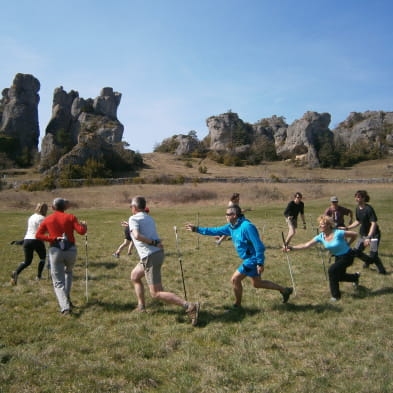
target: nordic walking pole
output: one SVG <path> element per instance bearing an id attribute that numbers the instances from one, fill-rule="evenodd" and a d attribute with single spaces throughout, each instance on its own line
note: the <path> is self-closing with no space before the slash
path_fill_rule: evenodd
<path id="1" fill-rule="evenodd" d="M 291 278 L 294 291 L 294 295 L 296 296 L 296 289 L 294 280 L 293 276 L 290 262 L 289 257 L 287 251 L 286 253 L 287 261 L 289 269 L 290 275 Z M 284 234 L 282 231 L 282 238 L 285 248 L 288 246 L 285 240 Z"/>
<path id="2" fill-rule="evenodd" d="M 324 259 L 322 247 L 319 244 L 318 247 L 319 255 L 320 255 L 323 266 L 325 277 L 326 280 L 328 280 L 328 278 L 326 268 L 325 261 Z M 316 230 L 317 236 L 319 233 L 319 231 L 317 227 Z"/>
<path id="3" fill-rule="evenodd" d="M 197 242 L 196 249 L 199 250 L 199 235 L 197 235 Z M 197 222 L 197 226 L 199 226 L 199 211 L 197 214 L 197 220 L 196 220 Z"/>
<path id="4" fill-rule="evenodd" d="M 85 265 L 85 288 L 86 302 L 88 303 L 89 298 L 88 297 L 88 237 L 86 232 L 85 239 L 85 254 L 86 258 Z"/>
<path id="5" fill-rule="evenodd" d="M 187 296 L 185 284 L 183 271 L 182 264 L 182 259 L 179 247 L 177 227 L 175 225 L 174 228 L 176 241 L 176 245 L 180 267 L 182 279 L 183 286 L 185 299 L 187 302 Z"/>

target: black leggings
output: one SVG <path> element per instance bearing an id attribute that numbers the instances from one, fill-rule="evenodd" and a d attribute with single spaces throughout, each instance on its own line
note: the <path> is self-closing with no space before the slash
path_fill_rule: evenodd
<path id="1" fill-rule="evenodd" d="M 354 258 L 354 254 L 351 249 L 348 253 L 340 256 L 335 256 L 335 262 L 330 266 L 328 271 L 329 275 L 329 282 L 330 286 L 331 294 L 334 298 L 338 299 L 342 296 L 339 288 L 339 281 L 352 282 L 356 282 L 358 277 L 356 274 L 350 274 L 346 273 L 346 269 L 353 264 Z"/>
<path id="2" fill-rule="evenodd" d="M 25 260 L 17 267 L 16 273 L 18 274 L 32 263 L 34 251 L 39 255 L 40 260 L 38 268 L 38 277 L 41 277 L 42 271 L 44 267 L 45 263 L 46 255 L 46 249 L 43 241 L 35 239 L 25 239 L 23 245 L 24 252 L 25 256 Z"/>

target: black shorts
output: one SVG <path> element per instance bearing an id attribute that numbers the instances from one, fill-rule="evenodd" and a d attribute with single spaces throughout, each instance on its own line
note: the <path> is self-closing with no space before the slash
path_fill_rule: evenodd
<path id="1" fill-rule="evenodd" d="M 132 241 L 131 235 L 130 234 L 129 227 L 125 227 L 124 229 L 124 233 L 125 239 L 130 240 L 128 241 Z"/>

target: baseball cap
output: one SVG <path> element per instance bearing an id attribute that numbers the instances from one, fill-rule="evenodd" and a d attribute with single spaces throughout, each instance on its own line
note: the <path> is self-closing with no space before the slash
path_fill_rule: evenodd
<path id="1" fill-rule="evenodd" d="M 330 198 L 330 202 L 338 202 L 338 198 L 335 196 L 333 196 Z"/>

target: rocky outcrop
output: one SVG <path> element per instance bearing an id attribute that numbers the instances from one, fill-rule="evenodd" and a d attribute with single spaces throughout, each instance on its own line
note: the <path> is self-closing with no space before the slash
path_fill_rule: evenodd
<path id="1" fill-rule="evenodd" d="M 333 130 L 335 143 L 342 145 L 350 149 L 360 145 L 367 145 L 371 149 L 376 149 L 390 155 L 393 155 L 393 112 L 375 111 L 367 111 L 363 113 L 352 112 L 345 121 L 342 122 Z"/>
<path id="2" fill-rule="evenodd" d="M 264 118 L 259 121 L 252 126 L 254 130 L 256 137 L 261 136 L 268 138 L 270 140 L 274 140 L 277 146 L 281 144 L 285 141 L 288 125 L 285 121 L 283 117 L 279 117 L 274 115 L 270 118 Z"/>
<path id="3" fill-rule="evenodd" d="M 174 138 L 178 144 L 178 146 L 175 151 L 175 155 L 181 156 L 182 155 L 187 155 L 192 153 L 196 150 L 197 150 L 199 146 L 199 142 L 196 138 L 189 135 L 178 135 Z"/>
<path id="4" fill-rule="evenodd" d="M 34 155 L 38 150 L 39 133 L 38 110 L 40 83 L 35 77 L 29 74 L 24 74 L 18 73 L 15 77 L 12 86 L 3 90 L 0 105 L 0 135 L 11 138 L 15 141 L 13 151 L 9 153 L 10 158 L 19 160 L 24 156 L 24 164 L 31 164 Z"/>
<path id="5" fill-rule="evenodd" d="M 329 126 L 331 119 L 330 114 L 326 113 L 306 112 L 301 119 L 294 121 L 287 129 L 285 141 L 282 145 L 277 146 L 277 154 L 284 158 L 293 158 L 293 156 L 306 154 L 307 159 L 306 160 L 311 167 L 315 167 L 319 166 L 318 151 L 321 139 L 333 141 L 333 133 L 330 131 Z"/>
<path id="6" fill-rule="evenodd" d="M 329 113 L 320 114 L 315 112 L 306 112 L 301 119 L 288 126 L 283 117 L 271 116 L 273 117 L 263 119 L 253 125 L 249 125 L 241 120 L 236 113 L 228 113 L 210 117 L 207 120 L 207 125 L 209 129 L 209 134 L 207 138 L 210 142 L 209 149 L 217 151 L 227 151 L 232 148 L 235 152 L 246 154 L 257 143 L 274 143 L 277 155 L 283 158 L 294 158 L 297 156 L 306 154 L 306 160 L 310 166 L 314 167 L 319 165 L 318 152 L 322 140 L 326 142 L 326 140 L 333 141 L 333 133 L 328 129 L 331 118 Z M 248 143 L 241 144 L 237 143 L 240 134 Z"/>
<path id="7" fill-rule="evenodd" d="M 238 142 L 237 137 L 238 131 L 244 128 L 245 124 L 239 117 L 237 113 L 229 112 L 217 116 L 213 116 L 209 117 L 206 121 L 207 126 L 209 130 L 208 141 L 209 139 L 209 144 L 208 149 L 215 151 L 223 151 L 234 148 L 234 146 L 241 146 Z"/>
<path id="8" fill-rule="evenodd" d="M 97 137 L 102 139 L 103 143 L 112 144 L 120 143 L 122 139 L 124 128 L 117 118 L 117 109 L 120 103 L 121 98 L 121 94 L 108 87 L 103 88 L 99 96 L 94 99 L 84 99 L 79 97 L 79 93 L 73 90 L 68 93 L 61 87 L 55 89 L 52 110 L 52 117 L 48 124 L 45 137 L 43 139 L 41 147 L 41 158 L 40 169 L 44 171 L 57 164 L 61 157 L 70 152 L 80 143 L 89 144 L 93 139 L 95 148 L 97 144 Z M 84 137 L 82 142 L 80 138 L 82 131 L 86 134 L 90 133 L 95 135 L 92 139 Z M 90 156 L 95 158 L 95 153 Z"/>
<path id="9" fill-rule="evenodd" d="M 111 154 L 112 149 L 112 145 L 96 134 L 92 133 L 82 133 L 80 137 L 80 142 L 69 152 L 61 157 L 56 165 L 52 166 L 49 173 L 55 174 L 59 174 L 63 168 L 69 165 L 77 166 L 83 166 L 90 159 L 100 162 L 104 161 L 106 155 Z"/>

